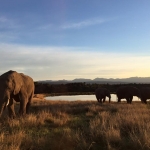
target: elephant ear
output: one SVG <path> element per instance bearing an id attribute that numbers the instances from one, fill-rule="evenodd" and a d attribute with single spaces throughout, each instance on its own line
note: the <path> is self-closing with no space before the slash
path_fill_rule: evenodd
<path id="1" fill-rule="evenodd" d="M 23 84 L 22 78 L 20 74 L 16 72 L 15 71 L 13 80 L 14 86 L 14 90 L 13 94 L 15 95 L 19 93 Z"/>

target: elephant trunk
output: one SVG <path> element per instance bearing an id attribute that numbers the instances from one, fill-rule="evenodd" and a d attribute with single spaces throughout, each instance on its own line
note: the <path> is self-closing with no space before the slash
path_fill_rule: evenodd
<path id="1" fill-rule="evenodd" d="M 1 105 L 0 108 L 0 118 L 2 115 L 3 111 L 5 107 L 5 103 Z"/>

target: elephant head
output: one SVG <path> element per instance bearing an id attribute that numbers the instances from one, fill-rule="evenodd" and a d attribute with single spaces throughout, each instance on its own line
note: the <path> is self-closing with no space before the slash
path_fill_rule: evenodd
<path id="1" fill-rule="evenodd" d="M 133 90 L 133 96 L 138 96 L 136 97 L 141 98 L 141 93 L 139 89 L 135 87 L 131 87 Z"/>
<path id="2" fill-rule="evenodd" d="M 18 94 L 22 86 L 22 79 L 20 75 L 21 74 L 16 73 L 18 72 L 13 71 L 9 71 L 5 73 L 0 76 L 0 116 L 1 116 L 3 111 L 8 104 L 9 106 L 11 95 L 15 95 Z"/>

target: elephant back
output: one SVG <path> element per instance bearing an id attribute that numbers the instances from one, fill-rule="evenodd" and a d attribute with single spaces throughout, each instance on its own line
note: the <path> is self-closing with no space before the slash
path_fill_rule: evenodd
<path id="1" fill-rule="evenodd" d="M 105 88 L 97 88 L 95 91 L 95 95 L 99 97 L 101 96 L 102 97 L 108 96 L 111 97 L 110 94 L 110 92 Z"/>

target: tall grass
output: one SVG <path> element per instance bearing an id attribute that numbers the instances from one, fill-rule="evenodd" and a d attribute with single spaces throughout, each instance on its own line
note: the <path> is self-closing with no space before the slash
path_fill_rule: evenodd
<path id="1" fill-rule="evenodd" d="M 134 102 L 130 105 L 125 103 L 118 104 L 118 103 L 110 103 L 99 104 L 98 102 L 88 101 L 77 101 L 73 102 L 61 101 L 46 101 L 42 102 L 34 102 L 31 108 L 30 114 L 25 116 L 24 118 L 19 116 L 12 120 L 5 115 L 1 118 L 0 123 L 0 149 L 7 150 L 67 150 L 96 150 L 100 149 L 105 150 L 129 150 L 133 149 L 148 150 L 150 149 L 150 105 L 145 105 L 139 102 Z"/>

